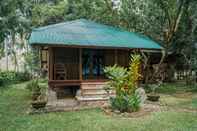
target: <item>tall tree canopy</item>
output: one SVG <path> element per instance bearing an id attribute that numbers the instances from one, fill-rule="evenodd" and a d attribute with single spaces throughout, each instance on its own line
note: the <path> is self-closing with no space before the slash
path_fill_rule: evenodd
<path id="1" fill-rule="evenodd" d="M 35 27 L 51 24 L 71 20 L 81 18 L 85 18 L 110 25 L 116 26 L 127 30 L 136 32 L 144 34 L 159 42 L 167 50 L 163 59 L 167 56 L 169 51 L 171 52 L 180 53 L 184 54 L 188 61 L 189 60 L 195 57 L 191 51 L 191 50 L 196 50 L 195 45 L 197 33 L 197 15 L 196 17 L 197 11 L 197 0 L 120 0 L 119 5 L 115 4 L 114 0 L 0 0 L 0 44 L 7 36 L 11 37 L 13 44 L 16 44 L 15 40 L 16 34 L 19 34 L 26 39 L 31 29 Z"/>

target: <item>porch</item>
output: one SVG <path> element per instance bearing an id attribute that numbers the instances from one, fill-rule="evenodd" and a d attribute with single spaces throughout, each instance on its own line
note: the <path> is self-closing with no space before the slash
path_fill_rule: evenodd
<path id="1" fill-rule="evenodd" d="M 59 47 L 49 47 L 49 80 L 52 81 L 60 82 L 65 81 L 65 83 L 69 84 L 70 82 L 73 83 L 78 83 L 78 81 L 102 80 L 106 79 L 105 78 L 104 74 L 103 69 L 105 66 L 112 66 L 115 64 L 125 67 L 128 67 L 129 63 L 129 57 L 131 50 L 127 49 L 104 49 L 84 48 L 79 48 Z"/>

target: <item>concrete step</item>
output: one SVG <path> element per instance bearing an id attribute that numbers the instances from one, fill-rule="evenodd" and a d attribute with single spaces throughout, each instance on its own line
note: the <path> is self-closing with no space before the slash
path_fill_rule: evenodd
<path id="1" fill-rule="evenodd" d="M 99 86 L 93 85 L 95 86 L 85 86 L 81 88 L 84 90 L 100 90 L 98 89 L 104 90 L 104 87 L 100 86 Z"/>
<path id="2" fill-rule="evenodd" d="M 59 107 L 74 107 L 78 105 L 79 104 L 76 98 L 67 98 L 65 99 L 58 99 L 54 101 L 50 101 L 50 102 L 46 104 L 49 106 L 51 106 L 56 107 L 54 106 Z"/>
<path id="3" fill-rule="evenodd" d="M 104 90 L 83 90 L 83 95 L 102 95 L 102 94 L 106 95 L 109 93 Z M 110 91 L 109 94 L 115 94 L 115 91 Z"/>
<path id="4" fill-rule="evenodd" d="M 107 100 L 105 101 L 109 100 L 109 97 L 76 97 L 78 101 L 104 101 Z"/>

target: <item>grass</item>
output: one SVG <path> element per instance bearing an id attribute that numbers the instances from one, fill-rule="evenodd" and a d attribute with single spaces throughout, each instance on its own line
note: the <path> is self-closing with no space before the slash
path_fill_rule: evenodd
<path id="1" fill-rule="evenodd" d="M 50 113 L 46 114 L 34 115 L 29 115 L 26 113 L 29 107 L 30 97 L 29 91 L 24 88 L 26 83 L 19 84 L 13 85 L 8 88 L 3 89 L 2 90 L 0 86 L 0 131 L 68 131 L 111 131 L 109 130 L 118 131 L 174 131 L 197 131 L 197 124 L 197 113 L 181 112 L 172 111 L 156 112 L 146 116 L 137 118 L 126 118 L 114 116 L 108 116 L 103 113 L 102 110 L 98 109 L 85 110 L 73 112 Z M 160 100 L 169 106 L 174 106 L 181 108 L 190 106 L 197 109 L 197 93 L 190 93 L 188 97 L 187 93 L 185 97 L 178 93 L 173 93 L 165 91 L 164 92 L 160 91 L 162 96 Z M 186 87 L 183 87 L 181 91 L 185 91 Z M 175 92 L 181 92 L 178 88 Z M 170 88 L 168 84 L 165 88 Z"/>
<path id="2" fill-rule="evenodd" d="M 167 94 L 176 94 L 178 92 L 197 92 L 197 85 L 186 85 L 182 83 L 164 83 L 161 87 L 156 89 L 157 94 L 158 93 Z"/>
<path id="3" fill-rule="evenodd" d="M 168 106 L 178 108 L 195 109 L 197 110 L 197 94 L 196 89 L 197 89 L 196 85 L 191 86 L 187 86 L 183 84 L 179 83 L 175 83 L 173 84 L 165 84 L 160 88 L 158 88 L 157 93 L 159 93 L 161 97 L 161 103 L 162 103 Z"/>

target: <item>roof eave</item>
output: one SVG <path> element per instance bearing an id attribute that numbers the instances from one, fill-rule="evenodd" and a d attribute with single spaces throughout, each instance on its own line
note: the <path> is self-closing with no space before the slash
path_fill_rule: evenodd
<path id="1" fill-rule="evenodd" d="M 105 49 L 130 49 L 128 50 L 133 49 L 139 49 L 144 51 L 147 52 L 152 50 L 152 52 L 159 52 L 165 49 L 163 47 L 159 48 L 146 48 L 130 47 L 122 47 L 108 46 L 104 46 L 88 45 L 75 45 L 69 44 L 65 45 L 61 44 L 57 44 L 41 43 L 30 43 L 31 46 L 41 46 L 60 47 L 75 48 L 90 48 Z"/>

